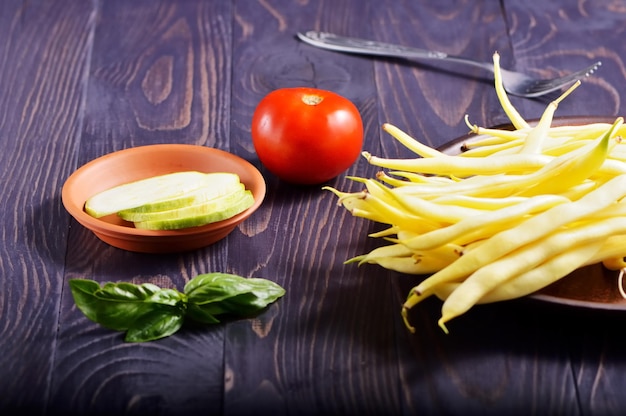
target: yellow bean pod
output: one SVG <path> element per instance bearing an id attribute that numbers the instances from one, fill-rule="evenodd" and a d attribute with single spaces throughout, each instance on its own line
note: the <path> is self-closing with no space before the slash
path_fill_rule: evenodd
<path id="1" fill-rule="evenodd" d="M 351 177 L 365 188 L 361 192 L 345 193 L 326 187 L 339 198 L 339 204 L 355 216 L 389 225 L 386 229 L 368 234 L 373 238 L 380 238 L 390 243 L 347 261 L 361 265 L 371 264 L 401 273 L 429 275 L 412 288 L 402 306 L 401 315 L 408 329 L 415 331 L 409 321 L 409 311 L 425 299 L 434 295 L 443 301 L 439 326 L 446 332 L 449 321 L 465 313 L 477 304 L 506 300 L 530 294 L 565 276 L 580 266 L 599 264 L 611 270 L 620 270 L 620 281 L 626 269 L 626 145 L 621 138 L 626 132 L 622 117 L 617 117 L 613 123 L 594 123 L 578 126 L 552 126 L 554 115 L 560 103 L 578 87 L 578 82 L 546 107 L 539 122 L 534 127 L 524 120 L 509 100 L 502 85 L 498 54 L 494 54 L 495 89 L 502 108 L 513 125 L 513 129 L 483 128 L 465 121 L 472 132 L 483 136 L 468 141 L 459 155 L 447 155 L 416 140 L 395 126 L 385 123 L 382 129 L 417 156 L 411 159 L 381 158 L 364 151 L 363 155 L 371 165 L 382 168 L 373 179 Z M 618 289 L 626 297 L 621 281 Z"/>

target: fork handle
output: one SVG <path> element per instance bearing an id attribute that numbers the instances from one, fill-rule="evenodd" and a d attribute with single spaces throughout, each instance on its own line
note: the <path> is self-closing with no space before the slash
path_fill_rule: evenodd
<path id="1" fill-rule="evenodd" d="M 493 65 L 485 62 L 478 62 L 462 57 L 450 55 L 443 52 L 422 49 L 369 40 L 340 36 L 326 32 L 308 31 L 304 33 L 298 33 L 297 36 L 303 41 L 309 44 L 320 48 L 342 52 L 389 57 L 432 60 L 449 61 L 481 68 L 488 71 L 493 72 Z"/>

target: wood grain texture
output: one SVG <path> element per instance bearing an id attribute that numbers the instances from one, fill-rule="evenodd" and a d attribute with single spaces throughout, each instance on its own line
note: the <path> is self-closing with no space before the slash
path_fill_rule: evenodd
<path id="1" fill-rule="evenodd" d="M 490 348 L 513 352 L 520 343 L 525 348 L 540 348 L 541 341 L 524 341 L 516 328 L 506 324 L 514 313 L 509 305 L 492 305 L 492 314 L 478 311 L 453 323 L 452 336 L 445 336 L 436 324 L 442 302 L 434 299 L 414 309 L 410 315 L 417 328 L 417 334 L 409 336 L 401 322 L 396 325 L 399 364 L 401 371 L 404 410 L 410 414 L 500 414 L 512 412 L 526 414 L 553 409 L 565 409 L 566 413 L 576 409 L 574 381 L 565 369 L 559 375 L 550 367 L 534 368 L 535 357 L 519 355 L 512 362 L 505 356 L 494 357 L 484 351 L 482 344 L 487 338 Z M 463 118 L 468 115 L 473 123 L 491 125 L 505 122 L 489 74 L 439 64 L 435 67 L 418 63 L 380 62 L 377 67 L 382 122 L 389 121 L 423 142 L 436 147 L 468 131 Z M 506 37 L 495 35 L 507 31 L 500 6 L 493 2 L 461 2 L 439 3 L 431 7 L 415 6 L 400 2 L 380 3 L 374 15 L 383 19 L 375 38 L 488 61 L 496 49 L 503 56 L 512 54 Z M 402 302 L 419 279 L 398 275 L 393 278 L 398 303 Z M 390 157 L 412 157 L 389 136 L 381 139 L 383 155 Z M 544 353 L 559 368 L 567 363 L 568 356 L 556 350 Z M 555 377 L 562 381 L 558 384 L 562 401 L 552 402 L 554 395 L 540 393 L 553 389 Z M 532 328 L 533 320 L 520 319 L 518 323 L 528 329 Z M 532 402 L 522 392 L 534 392 Z M 434 399 L 425 402 L 424 395 Z M 467 81 L 478 77 L 478 82 Z"/>
<path id="2" fill-rule="evenodd" d="M 369 19 L 369 4 L 364 8 L 355 3 L 322 1 L 314 2 L 257 1 L 238 4 L 235 12 L 233 92 L 233 119 L 232 134 L 241 147 L 237 152 L 255 162 L 266 176 L 268 184 L 267 202 L 249 223 L 257 225 L 253 236 L 265 242 L 254 246 L 254 255 L 243 259 L 233 250 L 230 263 L 237 264 L 244 275 L 254 274 L 273 279 L 290 289 L 282 300 L 258 320 L 230 324 L 226 332 L 225 362 L 227 377 L 224 414 L 236 415 L 280 412 L 303 414 L 397 413 L 400 408 L 393 334 L 393 327 L 385 323 L 396 316 L 395 305 L 390 304 L 390 282 L 384 275 L 368 276 L 366 269 L 356 271 L 342 262 L 355 254 L 352 250 L 366 250 L 362 236 L 366 234 L 368 225 L 350 218 L 336 206 L 336 199 L 320 187 L 296 188 L 280 182 L 260 166 L 254 155 L 249 135 L 252 111 L 263 96 L 276 88 L 302 86 L 330 89 L 352 100 L 358 107 L 366 121 L 366 148 L 378 148 L 379 126 L 375 121 L 373 64 L 370 59 L 329 53 L 298 42 L 294 37 L 297 31 L 312 29 L 334 31 L 364 28 L 363 21 Z M 348 173 L 363 175 L 368 166 L 361 159 Z M 348 186 L 344 178 L 329 182 L 338 187 Z M 294 341 L 288 348 L 285 343 L 288 338 Z M 251 243 L 241 240 L 242 248 Z M 369 279 L 366 285 L 359 284 L 364 279 Z"/>
<path id="3" fill-rule="evenodd" d="M 79 151 L 79 164 L 121 148 L 158 143 L 186 143 L 212 146 L 229 150 L 230 23 L 231 7 L 228 2 L 178 1 L 144 1 L 129 3 L 122 0 L 102 2 L 99 6 L 86 97 L 84 126 Z M 123 344 L 123 334 L 110 331 L 90 322 L 74 307 L 70 292 L 65 292 L 62 303 L 60 333 L 50 407 L 61 413 L 98 414 L 174 414 L 220 413 L 223 387 L 223 328 L 219 326 L 201 329 L 189 324 L 174 337 L 152 344 Z M 71 229 L 67 252 L 65 278 L 90 278 L 101 282 L 110 281 L 152 282 L 164 287 L 182 288 L 187 281 L 198 274 L 226 269 L 228 241 L 194 252 L 175 255 L 140 255 L 109 247 L 80 226 Z M 211 42 L 213 37 L 225 40 L 219 43 Z"/>
<path id="4" fill-rule="evenodd" d="M 156 143 L 188 143 L 228 148 L 230 63 L 230 3 L 220 2 L 139 1 L 132 5 L 114 2 L 102 2 L 100 14 L 100 36 L 96 35 L 90 73 L 88 102 L 85 111 L 85 138 L 82 143 L 85 155 L 92 156 L 125 147 Z M 215 38 L 224 40 L 219 42 L 210 42 Z"/>
<path id="5" fill-rule="evenodd" d="M 53 364 L 60 296 L 63 285 L 63 266 L 68 220 L 60 201 L 61 184 L 74 167 L 76 145 L 80 132 L 80 112 L 84 91 L 83 79 L 87 68 L 94 14 L 90 4 L 64 1 L 62 7 L 46 2 L 40 5 L 11 1 L 0 5 L 0 92 L 0 135 L 1 147 L 0 158 L 2 205 L 0 264 L 1 287 L 0 292 L 0 364 L 3 374 L 0 378 L 0 411 L 19 409 L 36 413 L 43 412 Z"/>
<path id="6" fill-rule="evenodd" d="M 550 77 L 559 76 L 586 67 L 591 62 L 602 60 L 602 65 L 597 76 L 583 79 L 583 84 L 566 100 L 560 105 L 556 115 L 585 115 L 612 116 L 623 115 L 625 107 L 620 92 L 625 79 L 622 41 L 626 12 L 621 2 L 610 1 L 590 2 L 553 2 L 549 5 L 534 1 L 523 4 L 508 1 L 504 7 L 514 54 L 514 64 L 516 69 L 541 77 Z M 514 103 L 527 118 L 538 118 L 543 110 L 541 103 L 526 100 L 514 99 Z"/>
<path id="7" fill-rule="evenodd" d="M 437 147 L 467 132 L 464 116 L 480 126 L 507 122 L 487 74 L 450 65 L 355 56 L 317 49 L 296 40 L 295 32 L 311 29 L 410 45 L 487 60 L 498 50 L 504 66 L 544 77 L 561 75 L 601 58 L 603 68 L 560 105 L 556 115 L 625 115 L 623 100 L 626 8 L 617 0 L 567 2 L 356 0 L 158 0 L 33 0 L 0 2 L 0 161 L 3 216 L 0 220 L 0 414 L 130 415 L 365 414 L 569 414 L 599 415 L 620 414 L 625 405 L 624 314 L 563 307 L 528 299 L 481 306 L 450 323 L 451 334 L 445 336 L 436 324 L 442 302 L 429 298 L 410 312 L 418 332 L 410 335 L 400 317 L 400 305 L 420 277 L 403 275 L 370 265 L 358 266 L 342 262 L 385 243 L 366 235 L 383 227 L 355 217 L 336 206 L 336 197 L 318 187 L 296 187 L 280 182 L 258 162 L 250 137 L 251 114 L 264 95 L 277 88 L 305 85 L 332 90 L 355 102 L 365 122 L 365 150 L 381 156 L 400 157 L 410 154 L 380 129 L 383 122 L 391 122 L 427 144 Z M 259 167 L 268 185 L 266 201 L 254 215 L 220 243 L 189 253 L 161 255 L 130 253 L 110 247 L 68 217 L 59 199 L 63 181 L 80 165 L 106 153 L 127 147 L 166 142 L 199 144 L 231 151 Z M 75 307 L 66 280 L 81 277 L 102 281 L 150 282 L 179 289 L 198 273 L 221 271 L 275 280 L 287 289 L 286 295 L 258 316 L 209 327 L 189 324 L 173 337 L 146 344 L 125 344 L 121 335 L 89 321 Z M 345 175 L 372 176 L 378 171 L 361 158 L 346 173 L 328 183 L 343 190 L 361 189 Z M 548 101 L 511 98 L 525 118 L 538 118 Z"/>
<path id="8" fill-rule="evenodd" d="M 557 4 L 546 5 L 533 2 L 524 7 L 513 2 L 506 7 L 511 23 L 511 38 L 515 47 L 518 64 L 534 67 L 538 75 L 546 76 L 555 75 L 583 66 L 591 60 L 601 60 L 603 64 L 595 77 L 585 79 L 582 85 L 559 106 L 558 115 L 575 115 L 586 114 L 608 116 L 623 116 L 626 112 L 626 104 L 621 97 L 626 80 L 625 62 L 626 48 L 622 40 L 625 32 L 626 12 L 623 2 L 610 1 L 592 2 L 581 1 L 571 5 Z M 558 315 L 564 322 L 563 338 L 568 340 L 572 362 L 572 371 L 578 383 L 577 387 L 582 414 L 608 415 L 621 413 L 624 405 L 623 389 L 626 382 L 624 371 L 609 363 L 623 361 L 624 339 L 615 335 L 616 328 L 623 327 L 623 319 L 618 315 L 600 313 L 586 314 L 568 310 L 569 315 Z"/>

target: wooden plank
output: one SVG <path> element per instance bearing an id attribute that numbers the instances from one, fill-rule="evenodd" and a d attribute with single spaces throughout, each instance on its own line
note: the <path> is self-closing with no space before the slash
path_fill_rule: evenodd
<path id="1" fill-rule="evenodd" d="M 317 188 L 298 188 L 280 182 L 260 165 L 250 141 L 250 119 L 256 103 L 272 89 L 306 84 L 334 90 L 356 102 L 366 123 L 366 151 L 391 157 L 407 153 L 380 131 L 380 123 L 392 122 L 434 147 L 468 131 L 462 119 L 467 112 L 474 123 L 490 125 L 506 121 L 490 84 L 480 73 L 431 64 L 350 56 L 316 49 L 295 41 L 294 32 L 310 28 L 430 48 L 487 60 L 497 48 L 505 65 L 543 76 L 564 73 L 599 57 L 606 65 L 558 109 L 558 115 L 624 114 L 619 87 L 624 84 L 623 10 L 605 2 L 568 4 L 485 2 L 421 4 L 407 1 L 322 1 L 264 0 L 241 2 L 118 0 L 83 2 L 38 0 L 0 2 L 0 109 L 0 169 L 12 180 L 0 182 L 3 198 L 0 316 L 0 366 L 0 414 L 287 414 L 417 413 L 484 414 L 618 414 L 624 404 L 622 315 L 561 307 L 527 299 L 479 307 L 450 323 L 451 335 L 444 335 L 436 325 L 442 302 L 430 298 L 410 313 L 418 332 L 409 335 L 400 318 L 399 307 L 417 278 L 393 273 L 374 266 L 343 265 L 343 261 L 383 243 L 366 236 L 381 227 L 351 216 L 335 206 L 335 197 Z M 267 201 L 255 215 L 221 243 L 193 253 L 155 256 L 124 252 L 108 246 L 70 219 L 60 204 L 61 183 L 77 166 L 105 153 L 132 146 L 173 141 L 213 146 L 235 152 L 259 166 L 268 181 Z M 211 327 L 188 325 L 174 337 L 148 344 L 124 344 L 122 336 L 88 321 L 74 306 L 66 282 L 73 277 L 144 282 L 179 288 L 193 276 L 214 270 L 272 279 L 289 288 L 286 296 L 257 317 Z M 538 117 L 547 102 L 512 98 L 527 118 Z M 370 177 L 377 171 L 361 160 L 346 173 Z M 342 190 L 361 188 L 342 177 L 330 182 Z"/>
<path id="2" fill-rule="evenodd" d="M 513 49 L 510 64 L 516 69 L 541 78 L 547 78 L 564 75 L 583 68 L 600 59 L 604 63 L 594 76 L 583 79 L 583 84 L 559 106 L 555 116 L 582 115 L 611 116 L 624 115 L 625 104 L 621 97 L 620 88 L 624 80 L 622 55 L 623 49 L 621 38 L 625 16 L 624 9 L 607 2 L 594 2 L 582 4 L 566 3 L 523 3 L 511 1 L 504 3 L 503 9 L 506 14 L 511 42 Z M 513 98 L 512 101 L 526 118 L 538 118 L 553 95 L 539 100 L 528 100 Z M 612 45 L 610 49 L 604 45 Z"/>
<path id="3" fill-rule="evenodd" d="M 237 153 L 256 163 L 265 175 L 268 185 L 267 201 L 244 227 L 239 250 L 230 250 L 229 259 L 245 275 L 254 275 L 273 279 L 288 288 L 287 295 L 256 319 L 230 324 L 227 329 L 225 350 L 226 386 L 224 413 L 230 415 L 259 414 L 397 414 L 400 406 L 392 321 L 397 305 L 391 303 L 390 284 L 384 272 L 374 277 L 353 265 L 342 265 L 343 261 L 371 248 L 371 242 L 366 238 L 370 225 L 351 217 L 336 206 L 336 198 L 318 187 L 302 188 L 281 183 L 258 163 L 250 139 L 250 121 L 255 107 L 264 95 L 277 88 L 307 86 L 332 90 L 352 100 L 360 110 L 366 123 L 365 148 L 377 150 L 380 129 L 376 122 L 375 89 L 372 60 L 365 58 L 338 54 L 313 48 L 296 40 L 295 32 L 316 29 L 363 37 L 368 36 L 371 2 L 340 2 L 323 0 L 315 2 L 275 1 L 239 2 L 235 10 L 232 141 L 238 145 Z M 369 167 L 361 159 L 346 173 L 364 176 Z M 342 176 L 329 183 L 343 189 L 353 186 Z"/>
<path id="4" fill-rule="evenodd" d="M 450 323 L 451 334 L 445 335 L 435 323 L 440 315 L 441 300 L 428 299 L 411 310 L 410 317 L 417 330 L 410 335 L 399 318 L 395 318 L 399 366 L 401 371 L 403 407 L 406 414 L 503 414 L 508 411 L 519 413 L 544 413 L 553 409 L 558 413 L 577 413 L 575 381 L 569 371 L 569 357 L 557 347 L 563 343 L 545 327 L 536 327 L 536 316 L 529 314 L 515 302 L 475 308 Z M 379 119 L 393 123 L 421 141 L 435 147 L 464 134 L 469 131 L 463 119 L 467 113 L 471 122 L 481 125 L 499 124 L 507 120 L 498 103 L 492 80 L 483 72 L 437 63 L 378 62 L 376 66 L 377 83 L 381 99 Z M 442 3 L 412 6 L 405 2 L 378 2 L 373 14 L 380 19 L 375 26 L 377 39 L 424 48 L 490 62 L 494 51 L 499 51 L 503 57 L 510 55 L 506 22 L 498 3 L 490 2 Z M 393 279 L 398 304 L 404 301 L 410 290 L 421 279 L 397 274 Z M 382 137 L 382 155 L 389 157 L 415 157 L 388 137 Z M 541 353 L 541 366 L 532 351 Z"/>
<path id="5" fill-rule="evenodd" d="M 133 1 L 115 0 L 100 3 L 89 75 L 84 115 L 85 119 L 79 150 L 79 164 L 118 149 L 156 143 L 187 143 L 218 147 L 227 150 L 229 146 L 230 54 L 231 2 L 184 1 Z M 50 408 L 56 413 L 105 414 L 220 414 L 223 388 L 223 326 L 205 327 L 187 325 L 172 337 L 151 343 L 129 344 L 123 342 L 123 334 L 107 330 L 87 320 L 74 306 L 70 293 L 65 290 L 60 317 L 59 340 Z M 194 252 L 168 255 L 154 255 L 126 252 L 106 245 L 85 229 L 74 223 L 68 240 L 67 271 L 65 278 L 90 278 L 101 282 L 110 281 L 152 282 L 164 287 L 175 287 L 180 291 L 188 280 L 201 273 L 225 270 L 228 240 Z"/>
<path id="6" fill-rule="evenodd" d="M 16 414 L 17 410 L 31 414 L 43 414 L 48 395 L 48 383 L 52 375 L 60 297 L 63 286 L 62 274 L 68 223 L 68 217 L 61 203 L 60 190 L 75 161 L 74 151 L 80 132 L 80 115 L 93 23 L 93 8 L 90 2 L 50 1 L 29 2 L 7 1 L 0 4 L 0 109 L 0 125 L 1 137 L 0 168 L 3 178 L 0 182 L 1 202 L 0 234 L 2 238 L 0 261 L 1 291 L 0 302 L 0 366 L 4 370 L 0 382 L 0 414 Z"/>
<path id="7" fill-rule="evenodd" d="M 596 75 L 583 81 L 582 85 L 558 107 L 557 115 L 579 115 L 624 116 L 626 112 L 626 104 L 621 97 L 626 76 L 624 72 L 626 47 L 622 41 L 626 16 L 626 9 L 610 2 L 536 4 L 531 2 L 522 6 L 516 2 L 507 2 L 506 9 L 511 25 L 511 39 L 516 48 L 517 64 L 544 76 L 556 75 L 574 70 L 596 60 L 602 60 L 603 64 Z M 626 397 L 623 392 L 626 381 L 622 358 L 625 345 L 620 329 L 623 325 L 622 312 L 610 313 L 585 309 L 565 308 L 554 318 L 572 358 L 572 370 L 576 380 L 582 414 L 619 414 L 626 405 Z"/>
<path id="8" fill-rule="evenodd" d="M 381 103 L 380 122 L 390 122 L 426 144 L 437 147 L 469 131 L 463 119 L 467 114 L 472 123 L 499 123 L 505 120 L 500 114 L 491 112 L 496 100 L 492 75 L 487 71 L 444 61 L 412 60 L 405 61 L 377 60 L 376 73 Z M 376 6 L 374 27 L 376 40 L 441 52 L 491 63 L 494 51 L 504 52 L 507 48 L 506 39 L 501 35 L 505 29 L 497 4 L 486 2 L 412 4 L 408 2 L 378 2 Z M 410 157 L 414 155 L 395 143 L 389 135 L 382 137 L 384 151 L 393 157 Z"/>

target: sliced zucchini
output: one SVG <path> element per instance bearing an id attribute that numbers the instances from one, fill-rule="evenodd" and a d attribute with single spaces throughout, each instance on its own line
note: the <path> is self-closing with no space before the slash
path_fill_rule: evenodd
<path id="1" fill-rule="evenodd" d="M 224 195 L 205 201 L 195 204 L 188 205 L 174 209 L 164 211 L 144 212 L 134 212 L 124 211 L 117 213 L 121 218 L 127 221 L 133 222 L 167 220 L 176 219 L 192 216 L 202 215 L 221 210 L 231 204 L 237 202 L 245 191 L 244 185 L 239 183 L 235 189 Z"/>
<path id="2" fill-rule="evenodd" d="M 221 196 L 237 190 L 244 186 L 236 173 L 215 173 L 207 174 L 207 184 L 200 188 L 182 195 L 147 203 L 137 207 L 118 211 L 118 215 L 123 218 L 131 214 L 142 213 L 166 211 L 201 203 Z"/>
<path id="3" fill-rule="evenodd" d="M 162 201 L 186 197 L 189 193 L 212 184 L 215 179 L 215 174 L 210 174 L 194 171 L 183 171 L 152 177 L 117 186 L 101 192 L 88 199 L 85 204 L 85 211 L 90 215 L 97 218 L 122 211 L 147 205 Z"/>
<path id="4" fill-rule="evenodd" d="M 234 201 L 230 201 L 227 203 L 221 203 L 212 211 L 205 209 L 196 212 L 188 211 L 181 217 L 169 219 L 142 221 L 135 222 L 135 227 L 139 229 L 156 230 L 173 230 L 186 228 L 200 226 L 230 218 L 244 211 L 254 204 L 254 198 L 250 190 L 243 190 Z M 229 195 L 218 198 L 229 198 Z M 181 208 L 178 210 L 186 210 L 189 208 Z"/>

